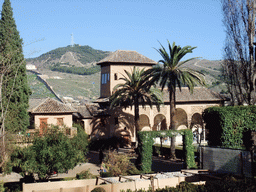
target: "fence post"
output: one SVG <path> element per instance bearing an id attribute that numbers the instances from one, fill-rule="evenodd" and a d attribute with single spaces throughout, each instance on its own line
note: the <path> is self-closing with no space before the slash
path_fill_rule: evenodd
<path id="1" fill-rule="evenodd" d="M 240 152 L 239 157 L 240 166 L 241 170 L 241 175 L 243 176 L 244 175 L 243 166 L 243 156 L 242 152 Z"/>

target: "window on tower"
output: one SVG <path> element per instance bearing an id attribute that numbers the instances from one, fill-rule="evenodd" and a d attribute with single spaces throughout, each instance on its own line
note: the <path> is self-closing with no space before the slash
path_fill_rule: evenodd
<path id="1" fill-rule="evenodd" d="M 102 84 L 107 84 L 107 83 L 109 80 L 109 73 L 103 73 L 101 78 Z"/>

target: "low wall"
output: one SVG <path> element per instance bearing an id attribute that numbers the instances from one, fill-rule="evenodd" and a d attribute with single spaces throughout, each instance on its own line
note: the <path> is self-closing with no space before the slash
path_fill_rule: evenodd
<path id="1" fill-rule="evenodd" d="M 91 192 L 94 188 L 98 187 L 102 187 L 108 192 L 120 192 L 120 190 L 125 190 L 130 189 L 133 191 L 141 189 L 147 189 L 151 187 L 155 189 L 160 188 L 165 188 L 166 186 L 171 187 L 175 187 L 181 182 L 186 180 L 186 178 L 191 177 L 191 174 L 187 176 L 175 176 L 171 178 L 157 178 L 153 177 L 157 174 L 148 174 L 143 176 L 139 175 L 118 177 L 104 178 L 93 179 L 81 180 L 64 181 L 52 182 L 37 183 L 27 184 L 23 183 L 23 192 L 69 192 L 73 191 L 78 192 Z M 124 182 L 119 184 L 119 181 Z M 109 183 L 109 181 L 113 183 Z M 124 181 L 129 180 L 131 181 Z"/>
<path id="2" fill-rule="evenodd" d="M 220 173 L 227 173 L 234 174 L 243 175 L 247 177 L 252 177 L 251 155 L 249 151 L 246 151 L 234 149 L 215 148 L 213 147 L 202 147 L 203 168 L 206 169 Z"/>
<path id="3" fill-rule="evenodd" d="M 48 191 L 51 192 L 60 191 L 61 188 L 64 189 L 80 187 L 84 187 L 88 185 L 95 185 L 96 181 L 95 179 L 89 179 L 85 180 L 79 180 L 65 181 L 49 182 L 35 183 L 27 184 L 23 183 L 23 192 L 33 192 L 31 191 L 38 192 Z"/>

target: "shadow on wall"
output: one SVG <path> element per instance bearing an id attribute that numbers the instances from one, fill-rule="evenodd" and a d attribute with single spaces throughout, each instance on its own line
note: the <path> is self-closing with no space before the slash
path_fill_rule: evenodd
<path id="1" fill-rule="evenodd" d="M 129 138 L 134 137 L 134 118 L 132 114 L 126 113 L 120 108 L 116 108 L 116 109 L 110 111 L 106 111 L 106 113 L 101 115 L 96 116 L 93 118 L 91 123 L 92 127 L 92 131 L 91 135 L 98 137 L 122 136 L 128 136 Z"/>

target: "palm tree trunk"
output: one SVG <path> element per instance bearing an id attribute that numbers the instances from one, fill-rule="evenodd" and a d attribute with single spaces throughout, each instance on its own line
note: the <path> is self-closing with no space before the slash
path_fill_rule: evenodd
<path id="1" fill-rule="evenodd" d="M 135 129 L 135 137 L 136 145 L 137 147 L 138 138 L 139 123 L 138 125 L 139 118 L 139 105 L 138 98 L 135 98 L 135 102 L 134 111 L 135 114 L 134 115 Z"/>
<path id="2" fill-rule="evenodd" d="M 169 90 L 170 106 L 170 128 L 168 129 L 175 130 L 175 122 L 174 122 L 175 108 L 176 108 L 175 103 L 176 98 L 175 97 L 175 86 L 173 89 L 173 87 Z M 172 159 L 176 159 L 175 150 L 175 142 L 176 138 L 174 137 L 172 137 L 171 140 L 170 157 Z"/>

